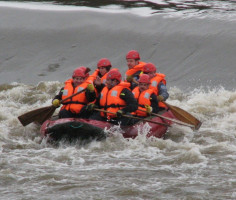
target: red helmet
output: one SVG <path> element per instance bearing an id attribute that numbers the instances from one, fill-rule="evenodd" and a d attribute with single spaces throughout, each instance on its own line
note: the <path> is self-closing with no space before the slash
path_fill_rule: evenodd
<path id="1" fill-rule="evenodd" d="M 107 80 L 111 79 L 115 79 L 119 81 L 120 82 L 122 78 L 121 73 L 120 74 L 119 70 L 115 69 L 113 69 L 109 71 L 107 75 Z"/>
<path id="2" fill-rule="evenodd" d="M 156 66 L 154 64 L 150 63 L 146 63 L 143 68 L 143 72 L 146 73 L 152 72 L 156 72 Z"/>
<path id="3" fill-rule="evenodd" d="M 84 78 L 89 76 L 89 73 L 87 73 L 91 70 L 90 69 L 83 66 L 79 67 L 78 68 L 74 70 L 72 77 L 72 78 L 77 77 L 84 77 Z"/>
<path id="4" fill-rule="evenodd" d="M 98 69 L 100 67 L 106 67 L 111 66 L 111 61 L 110 63 L 109 59 L 105 58 L 103 58 L 99 60 L 97 64 Z"/>
<path id="5" fill-rule="evenodd" d="M 135 50 L 132 50 L 128 52 L 126 56 L 126 59 L 138 59 L 139 61 L 140 57 L 139 52 Z"/>
<path id="6" fill-rule="evenodd" d="M 150 84 L 150 79 L 148 75 L 147 74 L 143 74 L 140 76 L 139 83 L 146 83 Z"/>

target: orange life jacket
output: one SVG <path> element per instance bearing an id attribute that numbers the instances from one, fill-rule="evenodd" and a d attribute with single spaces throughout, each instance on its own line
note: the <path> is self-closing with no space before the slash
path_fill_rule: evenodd
<path id="1" fill-rule="evenodd" d="M 96 78 L 98 75 L 99 70 L 97 68 L 92 75 L 88 75 L 90 76 L 85 80 L 91 83 L 93 83 Z"/>
<path id="2" fill-rule="evenodd" d="M 153 89 L 148 89 L 140 93 L 139 87 L 135 87 L 132 92 L 134 95 L 134 96 L 138 103 L 138 109 L 134 112 L 131 114 L 144 117 L 148 116 L 147 115 L 145 105 L 146 104 L 150 106 L 151 106 L 151 102 L 150 99 L 151 95 L 155 92 L 154 91 Z M 144 111 L 139 111 L 142 110 Z"/>
<path id="3" fill-rule="evenodd" d="M 64 109 L 71 111 L 72 113 L 76 113 L 78 114 L 82 108 L 82 107 L 88 103 L 85 93 L 85 91 L 81 93 L 77 95 L 76 95 L 70 99 L 69 99 L 62 103 L 64 104 L 61 109 L 61 110 Z M 84 89 L 85 89 L 90 82 L 86 81 L 74 88 L 72 84 L 73 80 L 74 79 L 70 79 L 65 82 L 65 86 L 63 91 L 62 100 Z"/>
<path id="4" fill-rule="evenodd" d="M 89 76 L 86 80 L 86 82 L 90 82 L 88 83 L 92 84 L 94 83 L 94 81 L 98 75 L 99 71 L 99 69 L 96 69 L 93 74 L 89 75 Z M 102 79 L 105 79 L 107 73 L 101 78 L 102 84 L 104 80 L 104 82 L 107 81 Z M 96 98 L 98 96 L 98 92 L 96 88 L 95 87 Z M 95 100 L 92 102 L 90 103 L 94 103 L 97 101 Z"/>
<path id="5" fill-rule="evenodd" d="M 120 83 L 109 90 L 107 87 L 104 87 L 100 95 L 100 105 L 104 110 L 115 113 L 126 106 L 126 102 L 122 99 L 120 97 L 121 91 L 125 88 L 129 89 L 131 83 L 121 82 Z M 100 115 L 103 117 L 107 117 L 107 119 L 113 118 L 117 116 L 114 114 L 101 112 Z"/>
<path id="6" fill-rule="evenodd" d="M 93 81 L 95 80 L 99 73 L 99 69 L 96 69 L 93 74 L 89 76 L 89 79 Z M 102 76 L 101 79 L 101 83 L 105 84 L 106 82 L 108 72 Z M 111 68 L 114 70 L 119 70 L 116 68 Z"/>
<path id="7" fill-rule="evenodd" d="M 131 69 L 128 69 L 125 74 L 125 79 L 126 81 L 127 76 L 131 76 L 135 74 L 136 72 L 141 71 L 139 72 L 143 71 L 143 66 L 147 63 L 140 61 L 139 60 L 139 64 L 135 66 Z"/>
<path id="8" fill-rule="evenodd" d="M 109 73 L 107 73 L 101 77 L 101 82 L 104 84 L 106 84 L 107 74 Z"/>
<path id="9" fill-rule="evenodd" d="M 154 91 L 157 96 L 159 95 L 158 85 L 161 81 L 164 85 L 166 85 L 165 74 L 157 73 L 155 74 L 157 75 L 150 80 L 151 84 L 150 83 L 150 88 L 154 90 Z M 166 107 L 166 105 L 164 103 L 160 102 L 158 103 L 159 107 L 167 108 Z"/>

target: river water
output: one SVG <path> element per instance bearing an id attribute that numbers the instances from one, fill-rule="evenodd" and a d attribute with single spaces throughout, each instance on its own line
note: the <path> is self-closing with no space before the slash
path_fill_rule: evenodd
<path id="1" fill-rule="evenodd" d="M 92 1 L 58 1 L 54 4 L 50 2 L 25 2 L 0 1 L 0 128 L 0 199 L 22 200 L 33 199 L 127 199 L 135 200 L 146 199 L 236 199 L 236 78 L 236 5 L 235 1 L 177 1 L 102 1 L 97 4 Z M 146 138 L 149 128 L 147 124 L 134 141 L 122 138 L 118 127 L 113 132 L 112 136 L 103 141 L 86 144 L 70 144 L 62 143 L 57 147 L 48 144 L 40 137 L 38 125 L 33 124 L 23 127 L 16 117 L 35 108 L 51 105 L 51 100 L 63 85 L 64 81 L 71 76 L 73 69 L 82 65 L 95 69 L 97 61 L 104 56 L 111 60 L 113 67 L 118 67 L 123 74 L 126 70 L 125 55 L 131 48 L 140 51 L 142 60 L 156 63 L 159 71 L 167 75 L 167 85 L 170 96 L 168 103 L 180 107 L 189 112 L 204 123 L 198 131 L 193 131 L 187 127 L 175 125 L 168 130 L 166 139 Z"/>

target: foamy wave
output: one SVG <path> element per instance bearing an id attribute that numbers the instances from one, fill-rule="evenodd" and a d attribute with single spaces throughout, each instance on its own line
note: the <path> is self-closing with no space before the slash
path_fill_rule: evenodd
<path id="1" fill-rule="evenodd" d="M 188 127 L 177 125 L 173 125 L 169 130 L 166 136 L 166 140 L 155 138 L 145 138 L 149 131 L 148 124 L 139 130 L 139 136 L 133 140 L 128 140 L 123 138 L 119 126 L 115 127 L 111 130 L 106 130 L 112 134 L 102 145 L 88 146 L 89 151 L 93 151 L 118 150 L 122 154 L 129 154 L 134 157 L 134 151 L 141 152 L 142 156 L 149 158 L 158 153 L 158 158 L 164 158 L 166 151 L 177 151 L 182 154 L 180 157 L 172 158 L 177 162 L 203 163 L 207 161 L 201 153 L 205 145 L 216 145 L 223 142 L 228 143 L 236 138 L 236 126 L 235 122 L 236 112 L 236 91 L 228 91 L 223 88 L 207 90 L 197 89 L 189 93 L 185 93 L 178 88 L 169 88 L 170 97 L 168 103 L 179 107 L 190 113 L 203 122 L 202 126 L 198 131 L 194 131 Z M 35 145 L 40 142 L 39 137 L 39 126 L 32 123 L 26 127 L 23 127 L 17 118 L 20 114 L 45 106 L 51 105 L 51 101 L 55 94 L 60 90 L 62 83 L 58 82 L 41 82 L 35 86 L 15 83 L 7 86 L 5 85 L 0 92 L 1 104 L 0 120 L 2 125 L 0 128 L 1 141 L 8 140 L 10 135 L 12 141 L 19 141 L 23 140 L 20 146 Z M 46 147 L 44 143 L 40 148 Z M 193 156 L 193 160 L 188 160 Z M 60 110 L 58 109 L 55 114 Z M 150 147 L 150 149 L 145 148 Z"/>

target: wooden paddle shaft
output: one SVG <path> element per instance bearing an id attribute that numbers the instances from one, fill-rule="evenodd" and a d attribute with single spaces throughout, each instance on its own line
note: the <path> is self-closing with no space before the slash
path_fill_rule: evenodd
<path id="1" fill-rule="evenodd" d="M 186 122 L 182 122 L 178 120 L 163 116 L 159 114 L 155 113 L 151 113 L 151 115 L 160 117 L 161 118 L 166 119 L 173 122 L 186 126 L 193 128 L 194 128 L 194 125 L 185 123 Z M 146 111 L 139 109 L 137 110 L 141 111 L 146 112 Z"/>
<path id="2" fill-rule="evenodd" d="M 157 122 L 150 120 L 137 117 L 126 115 L 122 115 L 122 116 L 133 119 L 136 119 L 148 122 L 157 124 L 165 126 L 170 127 L 170 125 L 165 123 Z M 100 112 L 110 113 L 115 115 L 116 113 L 108 111 L 101 109 L 95 109 L 97 108 L 93 109 Z"/>

